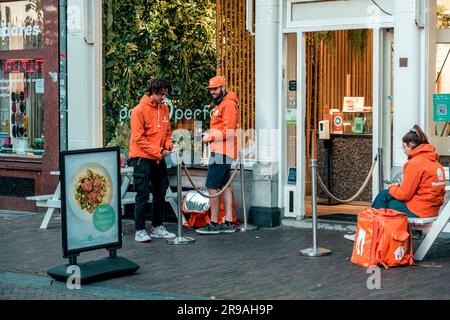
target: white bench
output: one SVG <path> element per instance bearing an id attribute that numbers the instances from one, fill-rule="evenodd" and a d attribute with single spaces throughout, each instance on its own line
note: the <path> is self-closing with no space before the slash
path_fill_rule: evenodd
<path id="1" fill-rule="evenodd" d="M 55 210 L 56 209 L 61 209 L 61 199 L 60 201 L 61 189 L 59 182 L 54 193 L 49 195 L 43 195 L 26 197 L 26 200 L 35 201 L 37 207 L 44 207 L 48 209 L 40 226 L 41 229 L 46 229 Z M 122 183 L 121 186 L 121 195 L 122 215 L 124 211 L 124 205 L 135 203 L 136 192 L 127 192 L 129 186 L 132 181 L 133 167 L 128 167 L 126 168 L 121 168 Z M 166 193 L 165 199 L 171 206 L 178 219 L 178 212 L 177 193 L 171 191 L 170 186 Z M 52 170 L 51 175 L 59 176 L 61 172 Z M 152 203 L 152 196 L 151 193 L 148 202 Z M 186 221 L 184 215 L 182 215 L 183 225 Z"/>
<path id="2" fill-rule="evenodd" d="M 443 208 L 440 213 L 437 217 L 427 218 L 408 218 L 412 229 L 417 230 L 427 231 L 427 234 L 414 254 L 414 259 L 418 261 L 422 261 L 437 238 L 442 231 L 450 232 L 450 224 L 448 224 L 450 217 L 450 201 L 448 201 Z M 445 190 L 450 191 L 450 186 L 447 186 Z"/>

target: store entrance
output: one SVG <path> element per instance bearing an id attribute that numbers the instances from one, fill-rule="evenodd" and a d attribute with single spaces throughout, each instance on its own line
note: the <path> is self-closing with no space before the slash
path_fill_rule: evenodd
<path id="1" fill-rule="evenodd" d="M 368 182 L 356 199 L 350 203 L 342 204 L 327 194 L 326 189 L 337 198 L 345 200 L 353 197 L 361 187 L 370 171 L 372 163 L 373 105 L 373 34 L 371 29 L 355 29 L 306 33 L 306 56 L 312 58 L 306 60 L 306 124 L 305 128 L 306 142 L 306 165 L 313 158 L 317 159 L 319 177 L 323 184 L 318 187 L 318 215 L 356 215 L 361 207 L 369 206 L 372 198 L 372 185 Z M 311 216 L 311 175 L 309 167 L 306 172 L 306 216 Z"/>
<path id="2" fill-rule="evenodd" d="M 371 204 L 373 198 L 384 185 L 379 183 L 381 177 L 388 178 L 391 164 L 392 126 L 392 107 L 393 34 L 391 30 L 356 29 L 314 32 L 303 33 L 304 90 L 302 98 L 305 109 L 303 130 L 304 160 L 304 187 L 303 208 L 305 218 L 312 215 L 311 174 L 310 159 L 317 159 L 318 184 L 318 215 L 322 218 L 328 218 L 334 220 L 356 220 L 357 213 Z M 381 163 L 374 161 L 378 148 L 382 148 L 383 154 Z M 374 49 L 374 33 L 379 44 Z M 343 200 L 354 199 L 350 202 L 339 202 L 335 198 Z"/>

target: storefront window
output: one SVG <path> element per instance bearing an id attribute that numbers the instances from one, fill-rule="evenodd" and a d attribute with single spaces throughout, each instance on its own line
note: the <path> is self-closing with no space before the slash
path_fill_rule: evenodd
<path id="1" fill-rule="evenodd" d="M 17 1 L 0 3 L 0 51 L 12 50 L 35 49 L 41 49 L 43 45 L 44 24 L 41 0 L 34 0 L 30 1 Z"/>
<path id="2" fill-rule="evenodd" d="M 0 149 L 2 153 L 26 155 L 42 155 L 44 146 L 44 134 L 43 101 L 44 94 L 43 59 L 35 59 L 33 60 L 0 60 Z"/>
<path id="3" fill-rule="evenodd" d="M 436 61 L 436 86 L 435 90 L 436 94 L 433 98 L 433 117 L 432 115 L 433 123 L 430 134 L 432 142 L 435 144 L 440 155 L 446 156 L 450 156 L 450 69 L 450 44 L 444 43 L 437 43 L 436 52 L 437 52 Z M 437 29 L 448 29 L 444 32 L 450 31 L 450 0 L 439 0 L 437 3 Z"/>

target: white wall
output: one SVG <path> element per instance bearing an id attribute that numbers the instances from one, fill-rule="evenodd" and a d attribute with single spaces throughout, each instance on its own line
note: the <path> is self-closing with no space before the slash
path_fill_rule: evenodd
<path id="1" fill-rule="evenodd" d="M 102 8 L 100 0 L 69 0 L 67 9 L 68 15 L 68 43 L 67 47 L 68 57 L 68 144 L 69 150 L 77 149 L 101 147 L 102 143 L 102 58 Z"/>
<path id="2" fill-rule="evenodd" d="M 287 20 L 286 25 L 292 27 L 297 27 L 310 28 L 316 31 L 321 30 L 333 30 L 349 28 L 353 25 L 357 25 L 358 28 L 371 27 L 375 24 L 391 24 L 394 10 L 394 0 L 377 0 L 378 5 L 386 12 L 382 12 L 371 0 L 331 0 L 323 2 L 300 2 L 293 0 L 288 0 L 287 13 Z"/>
<path id="3" fill-rule="evenodd" d="M 256 32 L 255 45 L 255 126 L 257 130 L 258 138 L 258 161 L 279 162 L 278 150 L 279 138 L 278 106 L 279 100 L 279 93 L 277 90 L 277 80 L 279 77 L 278 58 L 278 47 L 280 39 L 279 30 L 279 25 L 280 21 L 278 0 L 260 0 L 256 2 L 256 9 L 255 32 Z"/>
<path id="4" fill-rule="evenodd" d="M 423 59 L 424 57 L 421 53 L 422 38 L 424 35 L 424 29 L 418 28 L 414 21 L 414 0 L 397 0 L 395 8 L 394 58 L 394 122 L 393 145 L 393 166 L 400 170 L 407 159 L 402 149 L 402 137 L 412 128 L 414 124 L 418 124 L 424 127 L 424 123 L 421 123 L 421 108 L 425 108 L 421 95 L 421 77 L 428 77 L 423 72 L 422 66 L 426 63 Z M 404 58 L 408 59 L 408 67 L 400 67 L 400 58 Z"/>
<path id="5" fill-rule="evenodd" d="M 293 3 L 292 12 L 292 21 L 309 21 L 313 20 L 342 19 L 342 24 L 346 24 L 349 19 L 361 18 L 368 19 L 374 14 L 374 12 L 379 10 L 371 0 L 352 0 L 350 7 L 348 1 L 310 2 L 312 3 Z M 386 11 L 392 14 L 394 9 L 394 1 L 390 0 L 377 0 L 377 3 Z"/>

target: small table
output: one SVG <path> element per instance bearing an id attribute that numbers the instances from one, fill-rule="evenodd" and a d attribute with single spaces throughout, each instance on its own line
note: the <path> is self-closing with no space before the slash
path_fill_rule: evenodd
<path id="1" fill-rule="evenodd" d="M 56 209 L 61 209 L 61 189 L 60 182 L 59 182 L 53 194 L 49 195 L 31 196 L 25 198 L 28 200 L 36 201 L 36 206 L 41 207 L 46 207 L 47 210 L 39 229 L 46 229 L 55 210 Z M 125 167 L 120 170 L 122 179 L 121 188 L 121 197 L 122 213 L 124 210 L 124 205 L 134 203 L 135 201 L 136 192 L 127 192 L 128 188 L 133 178 L 133 167 Z M 166 199 L 170 204 L 176 215 L 178 212 L 177 193 L 171 191 L 170 186 L 166 193 Z M 51 171 L 49 175 L 60 176 L 60 171 Z M 186 221 L 183 214 L 182 218 L 183 225 Z M 152 201 L 152 197 L 150 194 L 149 201 L 150 203 Z"/>

